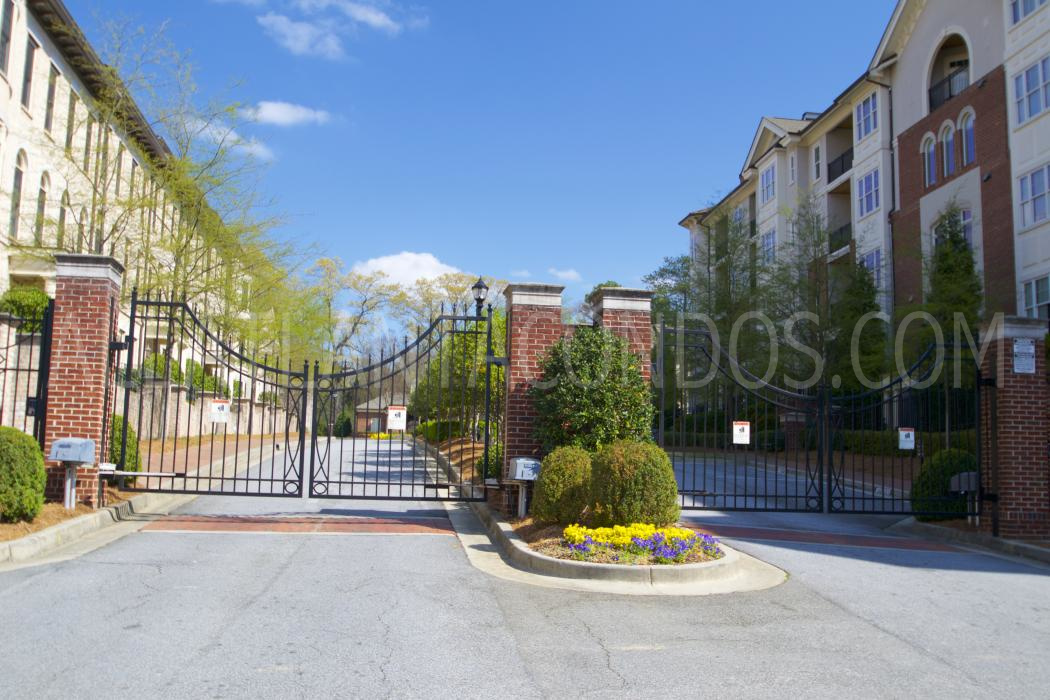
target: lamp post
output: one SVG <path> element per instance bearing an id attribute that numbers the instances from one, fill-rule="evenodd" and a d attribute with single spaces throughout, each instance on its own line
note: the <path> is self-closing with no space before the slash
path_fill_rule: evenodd
<path id="1" fill-rule="evenodd" d="M 480 277 L 471 288 L 472 294 L 476 304 L 476 316 L 481 317 L 482 315 L 482 310 L 489 288 L 485 283 L 483 279 Z"/>

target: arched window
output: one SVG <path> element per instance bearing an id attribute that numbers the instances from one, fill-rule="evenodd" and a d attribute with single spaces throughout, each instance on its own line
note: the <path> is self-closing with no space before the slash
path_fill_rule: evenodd
<path id="1" fill-rule="evenodd" d="M 68 191 L 64 191 L 62 195 L 60 205 L 56 235 L 56 247 L 59 249 L 64 249 L 66 238 L 66 230 L 68 211 L 70 204 Z"/>
<path id="2" fill-rule="evenodd" d="M 943 164 L 943 173 L 946 178 L 955 172 L 956 161 L 955 154 L 955 130 L 951 125 L 947 125 L 942 129 L 941 136 L 941 140 Z"/>
<path id="3" fill-rule="evenodd" d="M 971 113 L 965 113 L 960 120 L 959 128 L 962 151 L 962 166 L 964 167 L 974 162 L 976 156 L 975 129 L 975 116 Z"/>
<path id="4" fill-rule="evenodd" d="M 12 242 L 17 240 L 19 231 L 20 211 L 22 196 L 23 179 L 28 167 L 27 157 L 24 150 L 20 150 L 17 154 L 12 186 L 9 227 L 9 237 Z"/>
<path id="5" fill-rule="evenodd" d="M 921 153 L 923 159 L 924 175 L 925 185 L 928 187 L 936 183 L 936 144 L 935 139 L 931 136 L 927 136 L 923 141 Z"/>
<path id="6" fill-rule="evenodd" d="M 34 244 L 38 246 L 43 245 L 43 233 L 46 211 L 47 195 L 50 183 L 48 173 L 44 172 L 41 177 L 37 200 L 36 216 L 34 222 Z"/>

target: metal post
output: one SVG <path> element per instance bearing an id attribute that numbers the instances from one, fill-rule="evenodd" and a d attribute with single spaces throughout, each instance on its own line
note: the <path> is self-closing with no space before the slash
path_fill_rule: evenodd
<path id="1" fill-rule="evenodd" d="M 491 413 L 490 409 L 491 399 L 491 374 L 493 350 L 492 341 L 492 317 L 493 313 L 491 303 L 487 312 L 485 379 L 485 427 L 483 461 L 484 469 L 481 482 L 483 489 L 487 478 L 490 455 L 490 433 L 491 429 L 490 422 Z M 502 482 L 502 463 L 499 470 L 499 478 Z M 480 303 L 479 305 L 479 316 L 480 314 Z"/>
<path id="2" fill-rule="evenodd" d="M 123 426 L 121 440 L 121 455 L 118 469 L 124 471 L 126 467 L 125 461 L 127 449 L 128 429 L 130 405 L 130 397 L 129 382 L 132 375 L 133 367 L 135 328 L 137 309 L 137 287 L 132 289 L 131 298 L 131 307 L 129 325 L 129 330 L 126 340 L 128 355 L 124 380 L 125 386 L 123 417 Z M 121 476 L 121 487 L 124 488 L 125 477 Z"/>
<path id="3" fill-rule="evenodd" d="M 300 496 L 304 499 L 308 497 L 305 454 L 308 398 L 310 393 L 309 378 L 309 361 L 304 359 L 302 400 L 300 414 L 299 455 Z M 313 409 L 316 413 L 316 396 Z M 313 457 L 313 452 L 311 448 L 311 465 Z M 316 380 L 316 368 L 315 370 L 315 382 Z"/>

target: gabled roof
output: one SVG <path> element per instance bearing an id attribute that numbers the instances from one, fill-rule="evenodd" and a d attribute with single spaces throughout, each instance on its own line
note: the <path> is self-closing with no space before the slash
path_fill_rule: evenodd
<path id="1" fill-rule="evenodd" d="M 896 5 L 869 66 L 869 71 L 875 71 L 879 66 L 896 57 L 910 36 L 917 20 L 926 4 L 926 0 L 898 0 Z"/>
<path id="2" fill-rule="evenodd" d="M 798 134 L 809 124 L 810 120 L 773 117 L 763 117 L 758 126 L 742 170 L 741 174 L 754 166 L 754 163 L 780 142 L 785 136 Z"/>

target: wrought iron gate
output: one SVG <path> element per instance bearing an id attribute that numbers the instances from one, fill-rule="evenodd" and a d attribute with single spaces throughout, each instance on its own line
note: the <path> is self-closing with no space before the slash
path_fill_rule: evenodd
<path id="1" fill-rule="evenodd" d="M 980 453 L 980 376 L 972 357 L 954 356 L 941 347 L 930 347 L 904 375 L 864 392 L 849 393 L 821 384 L 807 391 L 791 391 L 754 376 L 718 345 L 705 329 L 661 326 L 657 344 L 657 439 L 669 454 L 675 470 L 682 507 L 688 509 L 907 514 L 941 516 L 977 514 Z M 972 464 L 972 471 L 956 481 L 966 486 L 952 491 L 948 477 L 935 476 L 934 454 L 946 449 L 961 450 L 972 457 L 952 453 L 959 464 Z M 902 429 L 914 431 L 914 448 L 900 450 Z"/>
<path id="2" fill-rule="evenodd" d="M 43 449 L 45 441 L 48 386 L 51 352 L 52 324 L 55 301 L 49 300 L 48 305 L 38 314 L 19 316 L 11 314 L 0 314 L 0 425 L 16 428 L 32 435 Z"/>
<path id="3" fill-rule="evenodd" d="M 325 374 L 315 361 L 311 387 L 309 363 L 300 369 L 236 349 L 183 302 L 132 294 L 126 365 L 121 378 L 123 414 L 118 471 L 128 490 L 227 495 L 420 500 L 484 500 L 486 473 L 497 475 L 500 427 L 490 411 L 493 391 L 491 308 L 487 315 L 443 314 L 415 339 L 356 367 L 333 367 Z"/>

